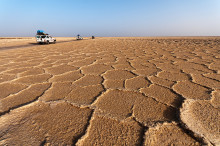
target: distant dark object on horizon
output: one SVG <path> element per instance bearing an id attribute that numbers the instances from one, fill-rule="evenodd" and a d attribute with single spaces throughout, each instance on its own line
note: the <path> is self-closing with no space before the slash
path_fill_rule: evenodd
<path id="1" fill-rule="evenodd" d="M 95 39 L 95 36 L 92 36 L 92 39 Z"/>

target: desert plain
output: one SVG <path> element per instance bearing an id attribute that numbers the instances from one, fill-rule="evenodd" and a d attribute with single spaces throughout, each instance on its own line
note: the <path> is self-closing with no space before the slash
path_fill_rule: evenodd
<path id="1" fill-rule="evenodd" d="M 0 38 L 0 145 L 77 145 L 81 146 L 100 145 L 126 145 L 130 146 L 139 145 L 220 145 L 220 37 L 128 37 L 108 38 L 103 37 L 94 39 L 87 38 L 77 41 L 72 38 L 57 38 L 57 43 L 48 45 L 37 45 L 34 38 Z"/>

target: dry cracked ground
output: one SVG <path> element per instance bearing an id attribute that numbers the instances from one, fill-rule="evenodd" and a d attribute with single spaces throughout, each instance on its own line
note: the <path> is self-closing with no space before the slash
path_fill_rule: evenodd
<path id="1" fill-rule="evenodd" d="M 220 38 L 99 38 L 92 40 L 74 41 L 48 45 L 34 45 L 29 47 L 6 50 L 0 50 L 0 145 L 77 145 L 81 146 L 96 145 L 176 145 L 220 145 Z"/>

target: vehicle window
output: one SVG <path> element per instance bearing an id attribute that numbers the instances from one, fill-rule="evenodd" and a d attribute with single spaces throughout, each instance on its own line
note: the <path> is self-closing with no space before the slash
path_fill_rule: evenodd
<path id="1" fill-rule="evenodd" d="M 40 37 L 45 38 L 47 36 L 42 36 Z"/>

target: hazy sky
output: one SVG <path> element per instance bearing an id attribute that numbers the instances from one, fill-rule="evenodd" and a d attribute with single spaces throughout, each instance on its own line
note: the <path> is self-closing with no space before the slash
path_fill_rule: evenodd
<path id="1" fill-rule="evenodd" d="M 220 0 L 0 0 L 0 37 L 17 36 L 34 36 L 37 30 L 41 29 L 53 36 L 75 36 L 79 33 L 83 36 L 93 36 L 91 35 L 100 36 L 220 36 Z"/>

